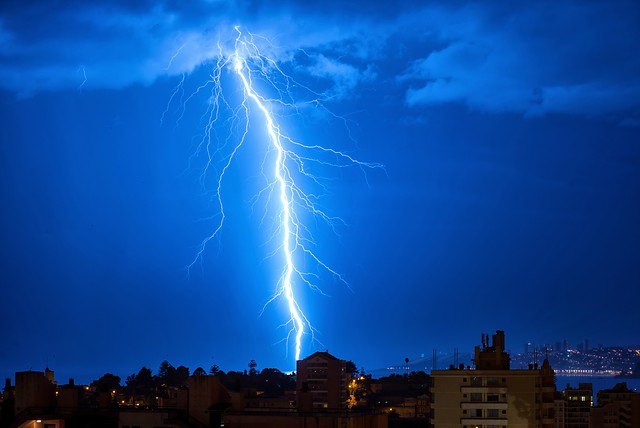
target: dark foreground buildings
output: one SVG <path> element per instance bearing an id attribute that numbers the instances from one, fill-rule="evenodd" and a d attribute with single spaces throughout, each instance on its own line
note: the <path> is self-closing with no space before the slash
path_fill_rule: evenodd
<path id="1" fill-rule="evenodd" d="M 75 386 L 71 380 L 68 385 L 58 386 L 50 369 L 45 372 L 29 371 L 16 373 L 16 382 L 13 388 L 7 380 L 0 409 L 0 428 L 219 428 L 269 427 L 278 428 L 388 428 L 388 415 L 380 410 L 365 408 L 347 408 L 348 396 L 346 362 L 322 351 L 298 362 L 298 380 L 296 389 L 290 396 L 278 397 L 264 397 L 250 391 L 233 392 L 224 387 L 216 376 L 201 375 L 189 377 L 186 387 L 176 388 L 168 398 L 157 400 L 157 405 L 150 406 L 142 405 L 133 398 L 118 397 L 118 391 L 93 391 L 87 386 Z"/>
<path id="2" fill-rule="evenodd" d="M 554 372 L 547 360 L 521 369 L 512 369 L 510 356 L 505 350 L 504 332 L 498 331 L 492 337 L 483 334 L 481 346 L 476 347 L 472 366 L 457 365 L 445 370 L 433 370 L 430 376 L 423 372 L 393 374 L 376 380 L 363 373 L 355 374 L 355 365 L 325 352 L 317 352 L 298 362 L 296 376 L 282 373 L 275 369 L 265 369 L 261 374 L 263 383 L 237 384 L 239 372 L 220 373 L 209 376 L 200 368 L 190 377 L 187 368 L 178 367 L 175 374 L 182 373 L 178 383 L 154 384 L 142 394 L 135 382 L 152 379 L 151 371 L 145 368 L 124 388 L 119 387 L 119 378 L 109 374 L 88 386 L 75 385 L 71 379 L 67 385 L 57 385 L 52 370 L 16 372 L 14 387 L 7 379 L 0 401 L 0 428 L 220 428 L 411 428 L 640 428 L 640 394 L 629 390 L 624 382 L 597 394 L 597 407 L 593 405 L 592 384 L 585 383 L 556 392 Z M 170 379 L 159 373 L 156 379 Z M 258 376 L 255 371 L 244 377 Z"/>

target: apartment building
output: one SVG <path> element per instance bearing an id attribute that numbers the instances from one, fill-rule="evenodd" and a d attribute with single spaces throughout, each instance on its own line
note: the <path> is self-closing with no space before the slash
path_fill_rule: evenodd
<path id="1" fill-rule="evenodd" d="M 489 335 L 482 335 L 482 346 L 476 346 L 474 358 L 475 368 L 452 367 L 448 370 L 432 370 L 432 423 L 435 428 L 495 428 L 507 426 L 511 428 L 554 428 L 554 400 L 555 396 L 554 373 L 546 358 L 540 367 L 536 364 L 531 364 L 528 369 L 514 370 L 510 368 L 510 357 L 505 351 L 504 331 L 497 331 L 489 345 Z"/>

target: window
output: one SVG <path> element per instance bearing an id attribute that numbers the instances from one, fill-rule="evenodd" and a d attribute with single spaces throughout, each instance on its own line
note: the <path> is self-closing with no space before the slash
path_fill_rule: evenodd
<path id="1" fill-rule="evenodd" d="M 482 378 L 480 377 L 472 377 L 471 380 L 471 385 L 476 386 L 482 386 Z"/>
<path id="2" fill-rule="evenodd" d="M 471 393 L 471 395 L 470 400 L 473 402 L 481 402 L 483 398 L 482 395 L 482 393 Z"/>
<path id="3" fill-rule="evenodd" d="M 487 417 L 491 418 L 495 418 L 499 417 L 499 410 L 497 409 L 487 409 Z"/>
<path id="4" fill-rule="evenodd" d="M 488 394 L 487 397 L 487 401 L 490 402 L 499 402 L 499 395 L 497 394 Z"/>
<path id="5" fill-rule="evenodd" d="M 471 412 L 471 416 L 474 417 L 481 417 L 483 416 L 482 411 L 482 409 L 472 409 Z"/>
<path id="6" fill-rule="evenodd" d="M 490 386 L 495 386 L 499 385 L 499 378 L 494 377 L 491 377 L 487 378 L 487 385 Z"/>

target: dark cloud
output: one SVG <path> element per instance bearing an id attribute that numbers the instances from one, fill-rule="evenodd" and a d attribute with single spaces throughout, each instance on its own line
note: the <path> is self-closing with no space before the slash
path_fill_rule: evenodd
<path id="1" fill-rule="evenodd" d="M 400 79 L 409 83 L 406 101 L 412 106 L 457 102 L 466 104 L 472 108 L 497 112 L 507 111 L 520 112 L 526 115 L 542 115 L 550 112 L 595 115 L 621 111 L 637 106 L 640 99 L 640 49 L 632 42 L 640 37 L 640 29 L 637 5 L 629 2 L 598 3 L 586 2 L 551 4 L 543 2 L 511 10 L 497 10 L 494 4 L 469 6 L 453 9 L 425 9 L 421 17 L 410 17 L 411 22 L 422 21 L 434 26 L 436 36 L 446 43 L 440 48 L 423 54 L 410 65 Z"/>
<path id="2" fill-rule="evenodd" d="M 632 2 L 572 2 L 500 5 L 476 3 L 418 4 L 406 1 L 387 8 L 359 8 L 358 2 L 333 4 L 284 2 L 274 6 L 266 2 L 239 3 L 222 1 L 175 2 L 169 1 L 121 2 L 101 1 L 94 2 L 34 3 L 4 2 L 0 8 L 0 87 L 24 96 L 41 91 L 74 88 L 122 88 L 136 83 L 150 84 L 160 77 L 189 73 L 216 57 L 218 40 L 228 45 L 233 41 L 235 24 L 264 37 L 257 39 L 269 55 L 329 84 L 325 94 L 337 100 L 357 93 L 358 85 L 396 84 L 408 107 L 419 108 L 457 102 L 487 112 L 514 112 L 530 116 L 558 113 L 592 116 L 618 114 L 620 123 L 636 123 L 638 115 L 624 113 L 638 108 L 640 96 L 640 53 L 635 41 L 640 39 L 640 9 Z"/>
<path id="3" fill-rule="evenodd" d="M 258 4 L 239 8 L 235 3 L 204 1 L 190 3 L 186 8 L 171 2 L 147 3 L 133 7 L 107 2 L 93 2 L 89 4 L 65 4 L 64 8 L 54 11 L 52 6 L 35 6 L 20 8 L 4 7 L 0 15 L 0 39 L 3 43 L 2 66 L 0 70 L 0 85 L 5 89 L 24 94 L 40 91 L 78 87 L 85 79 L 76 72 L 82 67 L 87 73 L 86 88 L 121 88 L 134 83 L 148 84 L 161 76 L 188 73 L 216 56 L 218 41 L 229 44 L 235 38 L 234 25 L 261 35 L 258 40 L 270 54 L 282 61 L 292 60 L 296 49 L 323 48 L 361 58 L 369 55 L 361 44 L 346 43 L 364 33 L 363 25 L 353 25 L 345 33 L 343 23 L 311 14 L 303 16 L 297 11 L 285 7 L 271 8 Z M 336 76 L 336 91 L 340 92 L 358 74 L 365 75 L 366 66 L 356 70 L 343 59 L 336 72 L 345 71 L 345 76 Z M 327 78 L 328 64 L 318 60 L 312 73 Z"/>
<path id="4" fill-rule="evenodd" d="M 184 3 L 147 1 L 134 4 L 105 2 L 32 5 L 18 8 L 12 1 L 3 7 L 0 22 L 0 38 L 3 48 L 0 84 L 6 89 L 26 94 L 41 90 L 76 87 L 85 80 L 77 69 L 85 68 L 87 88 L 119 88 L 135 83 L 149 84 L 160 76 L 188 73 L 215 57 L 217 40 L 233 41 L 233 25 L 239 25 L 269 40 L 267 51 L 281 61 L 292 61 L 298 49 L 309 49 L 315 60 L 308 71 L 310 75 L 333 80 L 333 95 L 352 91 L 360 81 L 372 81 L 374 69 L 392 58 L 404 66 L 397 77 L 406 87 L 406 101 L 409 106 L 426 106 L 452 102 L 465 104 L 472 108 L 497 112 L 512 111 L 532 116 L 555 112 L 585 115 L 599 115 L 637 107 L 640 98 L 640 52 L 634 41 L 640 39 L 640 9 L 632 2 L 573 2 L 499 5 L 489 4 L 418 5 L 406 2 L 387 8 L 360 7 L 358 2 L 322 7 L 319 2 L 310 4 L 253 2 L 246 5 L 221 1 L 205 1 Z M 405 41 L 403 52 L 391 51 L 389 41 L 395 38 Z"/>

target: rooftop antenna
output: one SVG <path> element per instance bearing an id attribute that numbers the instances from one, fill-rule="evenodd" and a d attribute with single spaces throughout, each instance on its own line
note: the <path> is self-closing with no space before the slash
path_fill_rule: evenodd
<path id="1" fill-rule="evenodd" d="M 437 353 L 435 347 L 433 350 L 432 367 L 432 371 L 435 370 L 437 370 Z"/>

